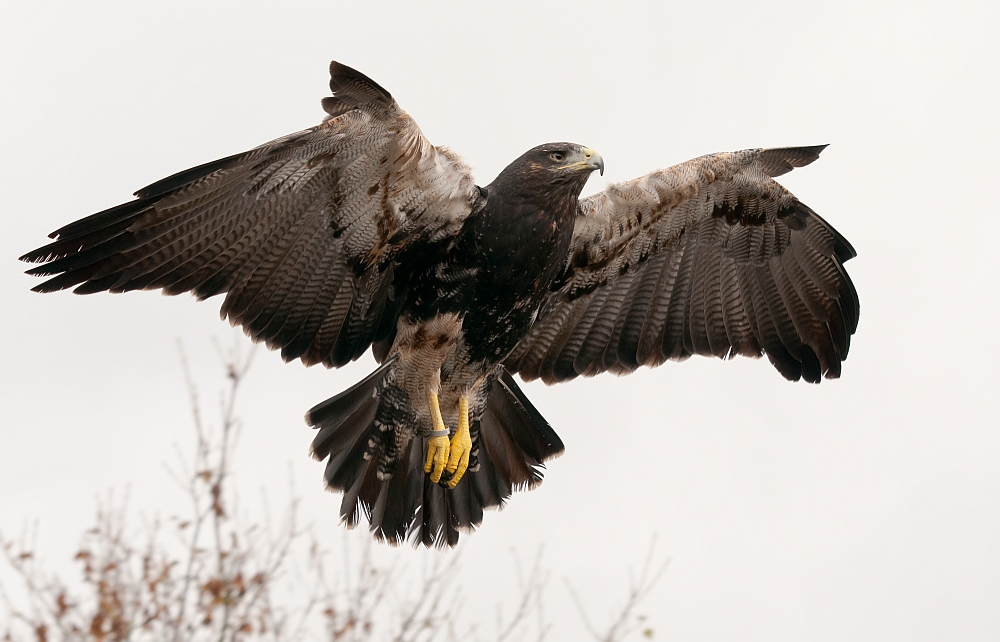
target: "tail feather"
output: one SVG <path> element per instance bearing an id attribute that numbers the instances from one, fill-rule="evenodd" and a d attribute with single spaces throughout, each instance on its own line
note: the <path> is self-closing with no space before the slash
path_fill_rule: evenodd
<path id="1" fill-rule="evenodd" d="M 543 462 L 562 453 L 564 449 L 562 441 L 548 423 L 530 402 L 507 372 L 503 371 L 501 376 L 493 382 L 480 428 L 481 442 L 503 479 L 512 490 L 532 489 L 542 481 Z M 509 489 L 503 497 L 511 495 Z"/>
<path id="2" fill-rule="evenodd" d="M 346 490 L 354 485 L 355 480 L 364 473 L 370 460 L 367 456 L 369 438 L 374 436 L 370 418 L 368 423 L 362 423 L 366 417 L 362 416 L 356 421 L 348 421 L 343 424 L 342 439 L 336 439 L 339 435 L 335 435 L 329 440 L 331 445 L 339 446 L 338 442 L 343 442 L 342 450 L 332 450 L 325 474 L 326 481 L 332 490 Z M 365 413 L 371 414 L 373 419 L 374 413 Z M 361 428 L 357 429 L 360 424 Z"/>
<path id="3" fill-rule="evenodd" d="M 306 415 L 306 423 L 320 428 L 311 446 L 311 455 L 318 460 L 330 457 L 324 475 L 328 489 L 344 492 L 341 508 L 341 518 L 347 526 L 352 528 L 360 522 L 362 510 L 368 516 L 371 505 L 362 500 L 377 491 L 375 467 L 370 457 L 366 458 L 369 440 L 375 436 L 373 422 L 378 406 L 378 400 L 374 393 L 378 383 L 393 363 L 389 362 L 355 385 L 332 398 L 312 408 Z"/>
<path id="4" fill-rule="evenodd" d="M 381 435 L 374 421 L 379 403 L 378 388 L 394 364 L 391 360 L 350 389 L 314 407 L 306 416 L 307 423 L 319 429 L 311 447 L 314 458 L 328 460 L 324 475 L 329 489 L 344 492 L 340 513 L 342 521 L 350 528 L 360 523 L 362 514 L 369 519 L 372 536 L 395 546 L 409 537 L 416 546 L 456 546 L 461 532 L 470 532 L 481 524 L 485 508 L 503 508 L 513 491 L 533 488 L 541 482 L 544 461 L 562 453 L 563 443 L 506 372 L 492 383 L 483 413 L 473 433 L 478 454 L 478 467 L 469 470 L 454 490 L 432 482 L 423 470 L 427 438 L 413 434 L 404 446 L 391 475 L 384 479 L 378 479 L 378 452 L 370 447 Z M 404 430 L 414 431 L 413 426 L 403 426 Z"/>
<path id="5" fill-rule="evenodd" d="M 419 530 L 414 529 L 412 535 L 414 544 L 419 543 L 428 548 L 432 546 L 442 547 L 446 542 L 449 546 L 453 546 L 457 543 L 458 537 L 457 530 L 448 518 L 450 513 L 446 494 L 448 490 L 431 482 L 426 474 L 422 484 L 424 489 L 422 506 L 415 516 L 414 524 L 419 526 Z"/>
<path id="6" fill-rule="evenodd" d="M 398 544 L 405 540 L 406 534 L 419 500 L 419 494 L 413 492 L 412 486 L 419 490 L 423 475 L 422 462 L 414 462 L 414 455 L 419 459 L 420 453 L 413 446 L 418 440 L 410 440 L 404 457 L 401 457 L 392 477 L 382 483 L 380 491 L 371 514 L 371 522 L 373 534 L 379 541 L 386 541 L 393 545 Z"/>
<path id="7" fill-rule="evenodd" d="M 480 431 L 480 459 L 490 459 L 494 466 L 497 476 L 493 481 L 503 481 L 507 491 L 501 495 L 504 501 L 513 490 L 519 490 L 523 487 L 530 488 L 540 480 L 541 474 L 534 466 L 534 458 L 524 458 L 518 445 L 489 408 L 482 417 Z"/>
<path id="8" fill-rule="evenodd" d="M 449 492 L 450 505 L 453 510 L 454 516 L 453 523 L 464 524 L 481 524 L 483 518 L 484 506 L 487 505 L 477 493 L 476 485 L 473 483 L 459 484 Z M 493 505 L 499 506 L 499 502 Z"/>
<path id="9" fill-rule="evenodd" d="M 496 469 L 490 457 L 479 457 L 479 469 L 471 473 L 467 473 L 470 477 L 470 486 L 475 495 L 475 499 L 483 508 L 494 507 L 503 507 L 506 498 L 511 495 L 512 489 Z"/>
<path id="10" fill-rule="evenodd" d="M 326 478 L 328 490 L 344 490 L 340 511 L 340 516 L 343 523 L 349 528 L 354 528 L 361 520 L 362 511 L 370 521 L 370 505 L 363 501 L 361 497 L 370 495 L 371 480 L 375 475 L 375 466 L 371 460 L 365 460 L 363 456 L 359 458 L 362 465 L 354 468 L 352 472 L 356 475 L 351 481 L 350 486 L 346 485 L 339 489 L 330 481 L 329 466 Z M 362 492 L 367 482 L 370 492 Z"/>
<path id="11" fill-rule="evenodd" d="M 308 425 L 320 427 L 319 432 L 313 442 L 312 451 L 315 458 L 321 460 L 327 456 L 334 444 L 328 442 L 334 438 L 345 439 L 344 430 L 337 431 L 346 421 L 357 416 L 361 408 L 370 409 L 373 415 L 377 406 L 377 400 L 374 393 L 377 385 L 396 361 L 391 359 L 355 385 L 309 410 L 305 418 Z M 363 429 L 368 422 L 358 428 Z"/>
<path id="12" fill-rule="evenodd" d="M 494 382 L 490 397 L 493 402 L 488 408 L 493 410 L 496 417 L 503 423 L 510 426 L 511 434 L 521 448 L 540 463 L 554 456 L 560 455 L 564 450 L 564 446 L 560 438 L 517 385 L 511 374 L 504 369 L 498 379 Z M 497 394 L 497 388 L 503 389 L 506 394 Z M 515 421 L 514 417 L 518 417 L 520 421 Z"/>

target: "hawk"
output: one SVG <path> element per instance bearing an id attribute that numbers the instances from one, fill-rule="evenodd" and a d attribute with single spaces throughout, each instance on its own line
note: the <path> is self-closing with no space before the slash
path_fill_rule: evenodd
<path id="1" fill-rule="evenodd" d="M 560 439 L 511 377 L 555 383 L 606 372 L 620 374 L 697 354 L 721 357 L 765 355 L 784 378 L 812 382 L 838 377 L 858 322 L 859 298 L 843 264 L 856 253 L 844 237 L 772 178 L 815 161 L 825 146 L 761 149 L 708 155 L 578 198 L 591 173 L 605 169 L 602 157 L 590 148 L 561 141 L 529 149 L 483 188 L 457 153 L 429 142 L 387 91 L 358 71 L 333 61 L 330 66 L 332 95 L 321 100 L 327 117 L 318 125 L 247 151 L 183 171 L 138 190 L 133 200 L 74 222 L 50 234 L 52 242 L 20 258 L 38 264 L 29 274 L 49 277 L 35 291 L 116 292 L 157 288 L 170 295 L 189 292 L 202 299 L 225 293 L 220 314 L 287 359 L 339 368 L 371 350 L 381 367 L 353 387 L 311 409 L 305 418 L 317 431 L 311 451 L 325 466 L 325 483 L 343 494 L 340 517 L 351 528 L 366 517 L 375 538 L 396 544 L 411 536 L 416 545 L 452 545 L 482 522 L 483 509 L 502 506 L 514 491 L 539 485 L 545 461 L 564 450 Z"/>

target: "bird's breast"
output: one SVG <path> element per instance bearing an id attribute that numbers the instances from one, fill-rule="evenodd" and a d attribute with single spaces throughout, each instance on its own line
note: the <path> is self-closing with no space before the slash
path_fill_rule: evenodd
<path id="1" fill-rule="evenodd" d="M 529 205 L 522 207 L 485 213 L 481 220 L 472 222 L 473 242 L 468 247 L 468 259 L 478 267 L 466 308 L 463 328 L 471 359 L 500 362 L 527 332 L 550 285 L 564 263 L 572 235 L 572 219 L 555 209 Z"/>

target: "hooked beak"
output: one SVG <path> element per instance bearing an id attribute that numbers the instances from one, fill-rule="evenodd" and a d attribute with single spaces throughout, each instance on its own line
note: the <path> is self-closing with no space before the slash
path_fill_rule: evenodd
<path id="1" fill-rule="evenodd" d="M 582 151 L 585 157 L 585 166 L 592 171 L 596 168 L 600 173 L 603 177 L 604 165 L 603 158 L 595 151 L 589 148 L 583 147 Z"/>

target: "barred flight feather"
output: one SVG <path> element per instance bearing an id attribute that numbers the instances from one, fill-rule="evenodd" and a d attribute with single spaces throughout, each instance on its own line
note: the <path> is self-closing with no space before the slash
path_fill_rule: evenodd
<path id="1" fill-rule="evenodd" d="M 579 216 L 565 269 L 566 277 L 544 302 L 547 316 L 577 324 L 567 331 L 540 320 L 516 348 L 507 364 L 527 379 L 540 378 L 549 383 L 610 371 L 620 373 L 698 354 L 727 358 L 733 355 L 759 356 L 763 352 L 787 378 L 817 380 L 816 371 L 827 377 L 837 377 L 858 318 L 857 294 L 841 264 L 856 254 L 840 234 L 771 178 L 814 161 L 825 146 L 755 150 L 709 155 L 617 185 L 579 202 Z M 601 304 L 599 311 L 560 317 L 559 310 L 575 306 L 580 293 Z M 566 346 L 576 350 L 572 373 L 567 370 Z M 552 340 L 559 332 L 567 339 L 557 347 Z M 657 280 L 647 276 L 650 270 L 657 272 Z M 625 275 L 617 273 L 627 263 Z"/>

